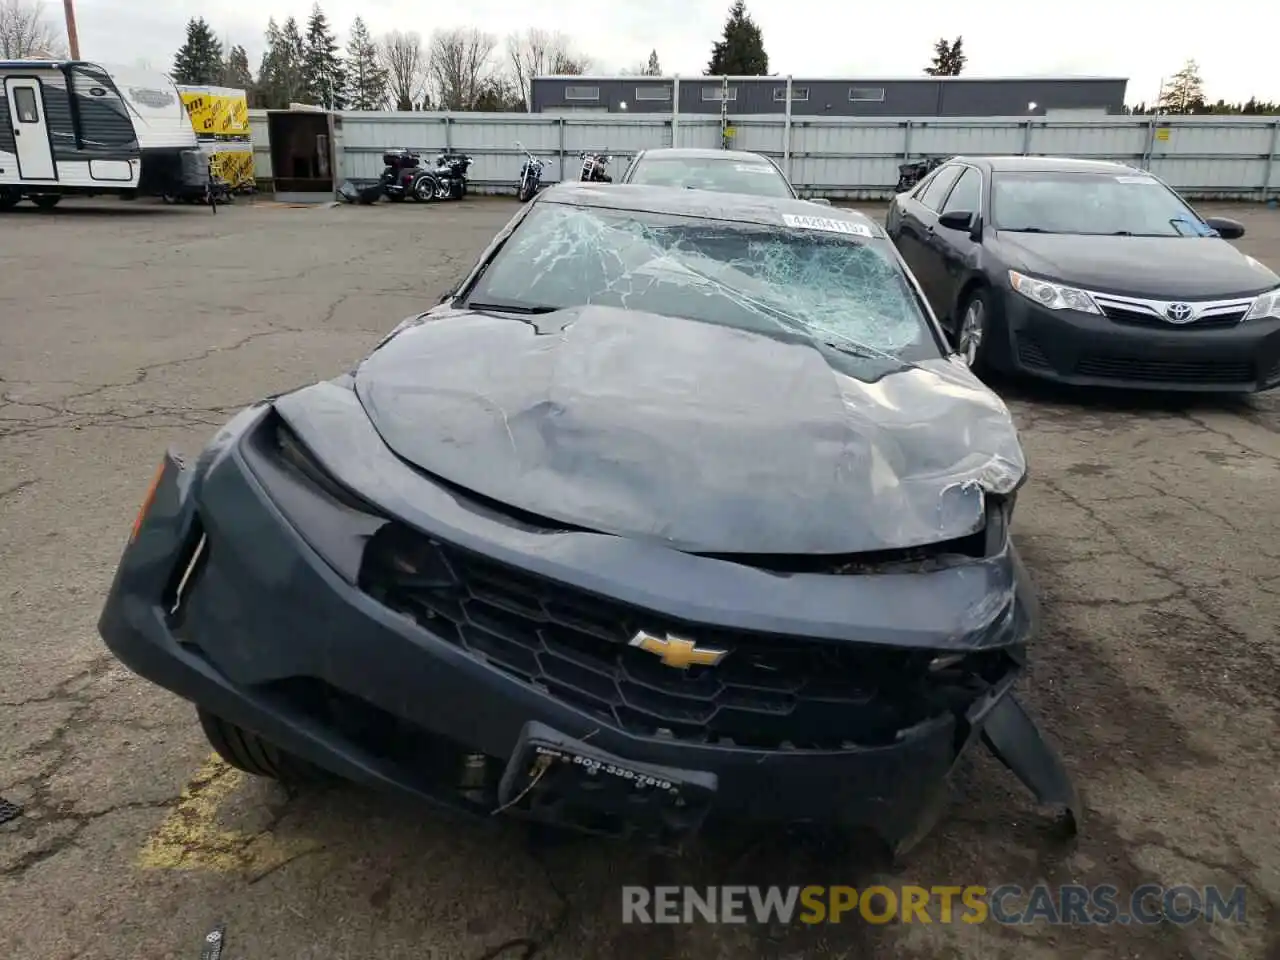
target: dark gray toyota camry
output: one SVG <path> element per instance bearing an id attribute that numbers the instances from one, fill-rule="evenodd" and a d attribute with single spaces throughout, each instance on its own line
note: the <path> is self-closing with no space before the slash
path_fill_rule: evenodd
<path id="1" fill-rule="evenodd" d="M 871 827 L 899 854 L 925 833 L 941 810 L 955 761 L 981 739 L 1038 797 L 1078 818 L 1079 804 L 1061 763 L 1013 694 L 1036 618 L 1033 590 L 1008 533 L 1025 460 L 1007 407 L 946 349 L 937 322 L 881 229 L 859 214 L 796 201 L 623 185 L 560 184 L 524 206 L 439 306 L 400 325 L 351 373 L 254 404 L 230 421 L 191 464 L 166 454 L 137 519 L 99 623 L 106 644 L 135 672 L 195 703 L 207 737 L 231 765 L 282 779 L 337 774 L 487 815 L 494 810 L 676 848 L 711 816 Z"/>

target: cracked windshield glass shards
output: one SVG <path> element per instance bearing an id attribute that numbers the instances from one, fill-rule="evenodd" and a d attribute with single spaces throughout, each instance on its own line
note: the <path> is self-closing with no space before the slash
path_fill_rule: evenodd
<path id="1" fill-rule="evenodd" d="M 891 361 L 898 364 L 942 355 L 902 271 L 885 248 L 864 238 L 821 230 L 543 203 L 522 222 L 473 289 L 468 304 L 542 311 L 589 305 L 608 306 L 726 325 L 784 339 L 803 339 L 850 356 Z"/>

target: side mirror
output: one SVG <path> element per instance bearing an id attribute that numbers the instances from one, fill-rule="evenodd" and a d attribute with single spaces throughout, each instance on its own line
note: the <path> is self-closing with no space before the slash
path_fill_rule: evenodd
<path id="1" fill-rule="evenodd" d="M 830 207 L 832 205 L 830 200 L 827 198 L 810 198 L 809 202 L 824 206 Z"/>
<path id="2" fill-rule="evenodd" d="M 1218 233 L 1221 238 L 1228 240 L 1239 239 L 1245 235 L 1245 227 L 1238 221 L 1223 217 L 1211 217 L 1205 219 L 1206 225 Z"/>
<path id="3" fill-rule="evenodd" d="M 974 225 L 975 214 L 964 211 L 950 211 L 940 215 L 938 221 L 939 225 L 949 229 L 963 231 L 970 231 Z"/>

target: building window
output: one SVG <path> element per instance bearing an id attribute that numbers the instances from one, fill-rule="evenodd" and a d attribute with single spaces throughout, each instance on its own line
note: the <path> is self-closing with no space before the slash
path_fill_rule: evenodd
<path id="1" fill-rule="evenodd" d="M 566 100 L 579 100 L 584 101 L 595 100 L 599 100 L 600 96 L 599 86 L 566 86 L 564 94 Z"/>
<path id="2" fill-rule="evenodd" d="M 723 88 L 719 85 L 715 86 L 704 86 L 702 89 L 702 101 L 720 101 L 722 97 Z M 737 91 L 735 87 L 729 87 L 727 100 L 732 101 L 736 101 L 737 97 Z"/>
<path id="3" fill-rule="evenodd" d="M 850 87 L 848 98 L 851 101 L 868 102 L 882 102 L 885 98 L 885 93 L 884 88 L 856 87 Z"/>
<path id="4" fill-rule="evenodd" d="M 807 101 L 809 98 L 809 88 L 804 87 L 792 86 L 792 101 Z M 779 102 L 786 102 L 786 87 L 776 87 L 773 92 L 773 100 Z"/>
<path id="5" fill-rule="evenodd" d="M 643 86 L 635 88 L 635 101 L 666 101 L 671 99 L 671 87 L 667 86 Z"/>

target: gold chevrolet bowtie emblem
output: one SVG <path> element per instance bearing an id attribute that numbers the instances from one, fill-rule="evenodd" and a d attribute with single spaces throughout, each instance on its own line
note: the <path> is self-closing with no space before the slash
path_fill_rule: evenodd
<path id="1" fill-rule="evenodd" d="M 630 641 L 630 645 L 658 656 L 666 666 L 686 670 L 692 666 L 713 666 L 721 662 L 729 651 L 699 646 L 693 642 L 667 634 L 663 639 L 640 630 Z"/>

